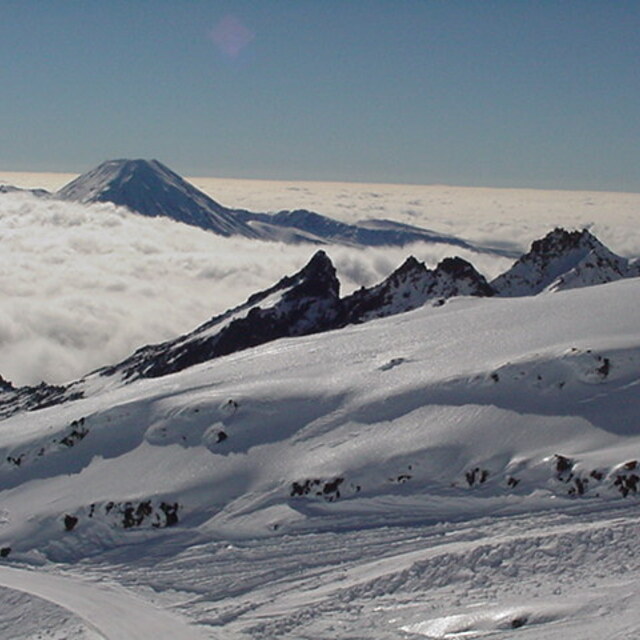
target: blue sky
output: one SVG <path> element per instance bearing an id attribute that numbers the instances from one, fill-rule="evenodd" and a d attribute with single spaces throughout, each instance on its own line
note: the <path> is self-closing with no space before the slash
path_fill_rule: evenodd
<path id="1" fill-rule="evenodd" d="M 183 175 L 328 180 L 640 191 L 640 2 L 636 0 L 256 0 L 251 1 L 145 0 L 0 0 L 0 87 L 0 170 L 84 171 L 111 157 L 155 157 Z"/>

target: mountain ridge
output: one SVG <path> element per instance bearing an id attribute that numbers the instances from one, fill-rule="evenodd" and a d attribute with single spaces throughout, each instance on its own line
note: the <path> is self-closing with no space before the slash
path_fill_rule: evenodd
<path id="1" fill-rule="evenodd" d="M 243 303 L 205 322 L 190 332 L 159 344 L 143 346 L 121 362 L 103 367 L 66 386 L 42 385 L 16 388 L 0 379 L 0 417 L 20 411 L 37 409 L 81 397 L 87 389 L 104 386 L 106 379 L 118 379 L 126 383 L 141 378 L 161 377 L 207 361 L 279 339 L 320 333 L 411 311 L 431 302 L 435 306 L 442 306 L 448 299 L 459 296 L 511 298 L 533 296 L 600 284 L 636 276 L 636 264 L 614 254 L 587 231 L 567 231 L 557 227 L 543 238 L 533 242 L 530 251 L 517 260 L 511 268 L 490 283 L 468 262 L 460 258 L 445 258 L 432 271 L 412 256 L 380 283 L 341 298 L 339 281 L 334 266 L 324 250 L 318 250 L 306 265 L 293 275 L 284 277 L 271 287 L 253 294 Z"/>
<path id="2" fill-rule="evenodd" d="M 81 175 L 57 191 L 53 196 L 64 200 L 84 203 L 107 202 L 126 207 L 134 212 L 151 217 L 161 216 L 204 229 L 226 237 L 235 236 L 294 244 L 306 243 L 321 245 L 335 244 L 358 247 L 377 246 L 403 246 L 417 242 L 444 244 L 476 252 L 512 256 L 511 252 L 478 247 L 459 238 L 412 226 L 385 220 L 363 221 L 359 223 L 349 224 L 304 209 L 286 210 L 271 214 L 229 208 L 220 204 L 157 160 L 120 159 L 106 161 Z"/>

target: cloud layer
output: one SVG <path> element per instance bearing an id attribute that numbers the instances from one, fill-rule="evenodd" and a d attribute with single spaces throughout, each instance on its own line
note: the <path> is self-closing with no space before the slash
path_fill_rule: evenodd
<path id="1" fill-rule="evenodd" d="M 302 267 L 316 249 L 311 246 L 295 246 L 224 238 L 168 220 L 145 218 L 108 204 L 91 206 L 35 199 L 25 194 L 0 195 L 0 374 L 15 383 L 64 382 L 129 355 L 135 348 L 183 333 Z M 640 235 L 632 221 L 632 209 L 640 198 L 632 194 L 596 194 L 596 204 L 585 204 L 588 196 L 562 192 L 522 192 L 499 190 L 470 190 L 447 187 L 406 187 L 383 185 L 335 185 L 307 183 L 267 183 L 259 181 L 214 181 L 202 185 L 224 205 L 266 210 L 306 207 L 347 220 L 375 217 L 389 217 L 479 241 L 526 249 L 529 243 L 556 225 L 580 226 L 590 221 L 596 234 L 615 251 L 630 256 L 640 255 Z M 422 244 L 404 248 L 357 250 L 341 247 L 327 247 L 346 292 L 381 281 L 411 253 L 431 267 L 453 251 L 448 247 L 429 247 Z M 490 278 L 508 267 L 512 261 L 457 252 Z"/>
<path id="2" fill-rule="evenodd" d="M 222 238 L 166 219 L 148 219 L 108 204 L 89 206 L 37 199 L 24 195 L 5 195 L 0 201 L 0 299 L 0 375 L 19 384 L 69 381 L 97 367 L 121 359 L 141 345 L 161 341 L 191 329 L 216 314 L 244 301 L 251 294 L 302 268 L 316 249 L 311 246 L 293 246 Z M 361 251 L 340 247 L 327 249 L 338 269 L 344 292 L 382 280 L 412 252 L 432 265 L 451 251 L 446 248 L 428 249 L 418 246 L 412 248 Z M 494 261 L 485 258 L 486 266 L 491 267 Z"/>

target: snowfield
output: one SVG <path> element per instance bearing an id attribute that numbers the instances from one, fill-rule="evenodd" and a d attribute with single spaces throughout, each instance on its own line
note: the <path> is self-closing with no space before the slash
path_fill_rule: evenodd
<path id="1" fill-rule="evenodd" d="M 636 552 L 640 458 L 640 277 L 608 284 L 520 298 L 458 298 L 403 314 L 317 335 L 276 341 L 152 380 L 98 382 L 84 399 L 7 418 L 0 427 L 0 555 L 2 559 L 0 608 L 5 618 L 14 612 L 26 630 L 7 637 L 134 638 L 541 638 L 631 638 L 640 632 L 640 561 Z M 29 621 L 36 613 L 50 620 L 51 636 L 36 628 Z"/>

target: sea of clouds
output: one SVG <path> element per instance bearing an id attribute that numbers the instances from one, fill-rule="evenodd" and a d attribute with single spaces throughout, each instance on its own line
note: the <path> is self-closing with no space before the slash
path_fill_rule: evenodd
<path id="1" fill-rule="evenodd" d="M 26 194 L 3 194 L 0 199 L 0 374 L 16 384 L 59 383 L 72 380 L 102 365 L 119 361 L 141 345 L 162 341 L 188 331 L 214 315 L 242 302 L 251 294 L 302 268 L 318 247 L 222 238 L 210 233 L 162 218 L 147 218 L 109 204 L 86 205 L 36 198 Z M 211 181 L 194 179 L 195 183 L 213 193 L 226 205 L 262 211 L 304 207 L 346 220 L 385 216 L 484 243 L 525 250 L 530 242 L 557 224 L 580 227 L 587 223 L 613 250 L 628 256 L 640 256 L 640 233 L 632 223 L 640 201 L 638 194 L 605 194 L 599 216 L 583 195 L 566 198 L 566 192 L 538 192 L 538 199 L 529 203 L 520 195 L 495 190 L 475 190 L 476 196 L 460 188 L 383 185 L 331 185 L 320 183 L 267 183 L 260 181 Z M 442 258 L 455 253 L 469 260 L 489 278 L 509 267 L 512 260 L 456 250 L 450 247 L 419 244 L 403 248 L 354 249 L 345 247 L 324 247 L 336 265 L 344 293 L 381 281 L 411 254 L 433 267 Z"/>

